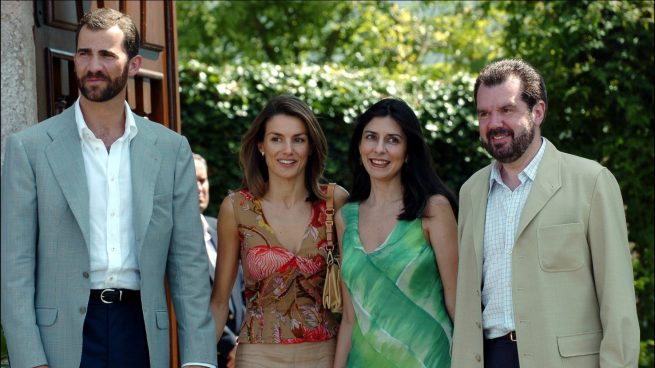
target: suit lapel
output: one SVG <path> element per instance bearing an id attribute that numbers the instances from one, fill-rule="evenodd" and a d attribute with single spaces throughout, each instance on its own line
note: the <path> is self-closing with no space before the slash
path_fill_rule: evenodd
<path id="1" fill-rule="evenodd" d="M 138 132 L 131 142 L 130 147 L 131 174 L 132 182 L 134 229 L 137 241 L 137 254 L 140 254 L 146 230 L 151 218 L 153 207 L 154 190 L 161 162 L 160 154 L 156 147 L 157 136 L 148 129 L 147 123 L 143 122 L 141 117 L 133 115 L 138 129 Z"/>
<path id="2" fill-rule="evenodd" d="M 58 121 L 48 132 L 53 141 L 45 148 L 47 160 L 75 218 L 81 230 L 88 249 L 90 243 L 89 204 L 88 187 L 79 134 L 75 120 L 74 109 L 71 107 L 61 114 Z"/>
<path id="3" fill-rule="evenodd" d="M 561 186 L 561 181 L 559 165 L 560 152 L 548 141 L 541 163 L 540 162 L 535 181 L 527 199 L 519 221 L 516 236 L 517 240 L 523 231 Z"/>
<path id="4" fill-rule="evenodd" d="M 491 166 L 489 165 L 482 174 L 479 179 L 484 181 L 480 186 L 482 190 L 475 190 L 471 193 L 473 220 L 473 225 L 475 230 L 474 237 L 474 245 L 479 275 L 481 276 L 482 272 L 483 252 L 483 244 L 487 204 L 489 188 L 489 178 L 491 170 Z"/>

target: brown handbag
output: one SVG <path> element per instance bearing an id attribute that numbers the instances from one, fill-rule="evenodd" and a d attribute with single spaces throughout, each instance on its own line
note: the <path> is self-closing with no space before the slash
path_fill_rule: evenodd
<path id="1" fill-rule="evenodd" d="M 334 220 L 334 192 L 336 185 L 335 183 L 330 183 L 327 188 L 326 211 L 326 238 L 327 242 L 326 251 L 326 257 L 327 269 L 323 293 L 323 306 L 335 313 L 341 313 L 342 309 L 342 301 L 340 283 L 340 267 L 338 251 L 335 247 Z"/>

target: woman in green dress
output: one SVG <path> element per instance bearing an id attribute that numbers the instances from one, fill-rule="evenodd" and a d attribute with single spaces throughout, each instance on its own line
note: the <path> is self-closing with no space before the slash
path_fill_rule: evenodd
<path id="1" fill-rule="evenodd" d="M 457 272 L 457 249 L 456 200 L 433 170 L 430 152 L 421 131 L 420 123 L 412 110 L 403 100 L 388 98 L 376 103 L 359 117 L 350 145 L 349 158 L 353 174 L 353 185 L 349 201 L 336 215 L 337 232 L 341 243 L 343 312 L 335 359 L 335 367 L 450 367 L 450 352 Z"/>

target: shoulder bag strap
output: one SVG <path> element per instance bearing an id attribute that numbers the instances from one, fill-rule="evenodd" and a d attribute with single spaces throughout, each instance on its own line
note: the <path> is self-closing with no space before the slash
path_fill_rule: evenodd
<path id="1" fill-rule="evenodd" d="M 333 228 L 334 224 L 334 194 L 336 183 L 329 183 L 327 188 L 326 209 L 326 219 L 325 223 L 326 227 L 326 231 L 327 249 L 330 251 L 334 250 L 334 232 Z"/>

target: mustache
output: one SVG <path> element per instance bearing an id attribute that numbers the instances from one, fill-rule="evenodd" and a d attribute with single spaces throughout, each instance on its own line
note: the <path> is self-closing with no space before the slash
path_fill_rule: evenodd
<path id="1" fill-rule="evenodd" d="M 108 76 L 101 71 L 96 71 L 98 72 L 87 72 L 84 76 L 83 78 L 85 79 L 90 78 L 101 78 L 107 80 L 109 79 Z"/>
<path id="2" fill-rule="evenodd" d="M 487 132 L 487 139 L 491 139 L 492 136 L 497 135 L 505 134 L 510 136 L 514 136 L 514 132 L 510 129 L 502 127 L 491 129 Z"/>

